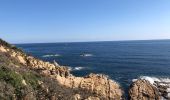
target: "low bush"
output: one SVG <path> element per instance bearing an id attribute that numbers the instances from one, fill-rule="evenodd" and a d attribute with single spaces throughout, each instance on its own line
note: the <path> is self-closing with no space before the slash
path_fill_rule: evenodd
<path id="1" fill-rule="evenodd" d="M 25 74 L 24 72 L 23 77 L 28 85 L 30 85 L 33 89 L 37 89 L 38 85 L 39 87 L 38 80 L 40 80 L 40 77 L 37 75 L 33 73 L 29 72 L 26 73 Z"/>

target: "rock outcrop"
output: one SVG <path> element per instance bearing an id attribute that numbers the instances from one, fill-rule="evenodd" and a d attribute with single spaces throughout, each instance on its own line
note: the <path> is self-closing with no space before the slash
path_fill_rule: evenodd
<path id="1" fill-rule="evenodd" d="M 101 96 L 102 96 L 108 100 L 121 100 L 122 98 L 123 92 L 118 84 L 119 83 L 117 83 L 113 81 L 109 80 L 107 76 L 100 74 L 91 74 L 85 77 L 77 77 L 73 76 L 66 78 L 64 78 L 59 76 L 58 75 L 56 79 L 59 80 L 60 84 L 61 84 L 67 87 L 72 88 L 80 88 L 91 92 L 95 94 L 97 94 Z"/>
<path id="2" fill-rule="evenodd" d="M 140 79 L 134 81 L 130 87 L 129 94 L 129 96 L 130 100 L 170 100 L 170 79 L 164 78 L 147 77 L 146 77 L 143 77 L 139 78 Z"/>
<path id="3" fill-rule="evenodd" d="M 154 87 L 151 83 L 150 85 L 149 81 L 145 80 L 138 80 L 133 83 L 132 84 L 130 87 L 129 94 L 130 100 L 160 100 L 159 93 L 156 87 Z"/>
<path id="4" fill-rule="evenodd" d="M 77 77 L 71 74 L 70 73 L 67 67 L 58 65 L 48 62 L 43 61 L 26 54 L 21 50 L 12 45 L 11 45 L 6 42 L 2 40 L 0 40 L 0 57 L 6 59 L 1 61 L 0 63 L 4 63 L 9 69 L 11 65 L 13 69 L 16 73 L 19 73 L 23 87 L 27 86 L 29 82 L 30 82 L 30 84 L 37 82 L 39 88 L 42 89 L 38 91 L 45 91 L 43 92 L 34 92 L 28 93 L 27 96 L 23 96 L 23 98 L 28 98 L 24 100 L 29 100 L 36 99 L 37 96 L 40 100 L 44 100 L 48 98 L 50 100 L 122 100 L 123 98 L 123 92 L 119 84 L 109 79 L 106 75 L 96 74 L 91 74 L 87 76 L 83 77 Z M 46 76 L 50 83 L 46 82 L 48 81 L 41 80 L 38 79 L 37 81 L 31 80 L 31 83 L 29 79 L 24 77 L 23 73 L 26 72 L 27 74 L 27 71 L 31 71 L 35 72 L 38 76 L 45 77 Z M 48 84 L 52 84 L 53 82 L 53 85 L 48 86 Z M 3 65 L 2 68 L 2 72 L 4 68 L 4 66 Z M 5 84 L 9 84 L 7 81 Z M 31 96 L 31 99 L 27 97 Z M 5 62 L 8 60 L 8 63 Z M 14 88 L 11 89 L 14 91 Z M 58 89 L 54 89 L 54 87 L 56 88 Z M 20 98 L 18 99 L 21 99 L 21 95 Z"/>

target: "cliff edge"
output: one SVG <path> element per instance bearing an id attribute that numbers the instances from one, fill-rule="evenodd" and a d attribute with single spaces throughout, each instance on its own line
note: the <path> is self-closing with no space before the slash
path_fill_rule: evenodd
<path id="1" fill-rule="evenodd" d="M 1 39 L 0 40 L 0 99 L 4 99 L 6 100 L 10 99 L 15 100 L 122 100 L 123 98 L 123 92 L 119 84 L 114 81 L 109 79 L 106 75 L 98 74 L 91 74 L 87 76 L 83 77 L 77 77 L 71 74 L 68 69 L 67 67 L 43 61 L 27 54 L 13 45 L 9 44 Z"/>

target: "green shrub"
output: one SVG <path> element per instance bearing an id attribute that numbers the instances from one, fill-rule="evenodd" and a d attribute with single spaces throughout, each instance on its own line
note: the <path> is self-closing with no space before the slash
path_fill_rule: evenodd
<path id="1" fill-rule="evenodd" d="M 19 74 L 14 71 L 11 71 L 11 70 L 4 67 L 1 67 L 0 70 L 0 79 L 1 81 L 5 81 L 6 83 L 10 84 L 15 88 L 15 92 L 17 96 L 20 96 L 21 94 L 21 90 L 24 86 L 23 87 L 22 80 L 23 80 L 22 75 Z"/>
<path id="2" fill-rule="evenodd" d="M 22 75 L 19 74 L 14 71 L 9 70 L 9 69 L 3 67 L 1 68 L 0 69 L 0 80 L 2 80 L 8 83 L 9 84 L 10 84 L 16 88 L 21 88 L 23 86 L 22 83 L 22 79 L 23 81 Z"/>
<path id="3" fill-rule="evenodd" d="M 30 86 L 34 89 L 37 89 L 38 85 L 38 80 L 41 78 L 39 76 L 30 72 L 26 73 L 25 74 L 24 72 L 23 77 L 28 85 L 32 85 Z"/>

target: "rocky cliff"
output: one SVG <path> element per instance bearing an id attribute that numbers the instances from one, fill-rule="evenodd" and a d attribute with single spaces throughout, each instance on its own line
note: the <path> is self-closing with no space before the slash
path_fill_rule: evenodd
<path id="1" fill-rule="evenodd" d="M 148 77 L 142 77 L 138 79 L 133 82 L 130 87 L 129 94 L 129 99 L 132 100 L 170 100 L 170 79 L 166 78 L 162 78 Z"/>
<path id="2" fill-rule="evenodd" d="M 70 73 L 67 67 L 43 61 L 27 54 L 26 54 L 21 50 L 12 45 L 11 45 L 6 42 L 2 40 L 0 40 L 0 99 L 9 100 L 7 99 L 18 100 L 122 100 L 123 98 L 123 92 L 121 88 L 118 83 L 109 79 L 106 75 L 96 74 L 91 74 L 87 76 L 83 77 L 77 77 L 71 74 Z"/>
<path id="3" fill-rule="evenodd" d="M 91 74 L 84 77 L 77 77 L 71 74 L 68 68 L 64 66 L 58 65 L 56 62 L 55 64 L 48 62 L 43 61 L 25 53 L 20 49 L 0 39 L 0 100 L 124 100 L 124 93 L 119 84 L 112 80 L 110 80 L 108 76 L 100 74 Z M 129 94 L 129 100 L 170 100 L 170 79 L 165 78 L 145 77 L 140 77 L 139 79 L 135 79 L 130 86 L 128 96 Z"/>
<path id="4" fill-rule="evenodd" d="M 130 100 L 159 100 L 160 98 L 159 99 L 159 94 L 156 88 L 149 83 L 148 81 L 144 80 L 138 80 L 131 85 L 131 89 L 129 91 Z"/>

